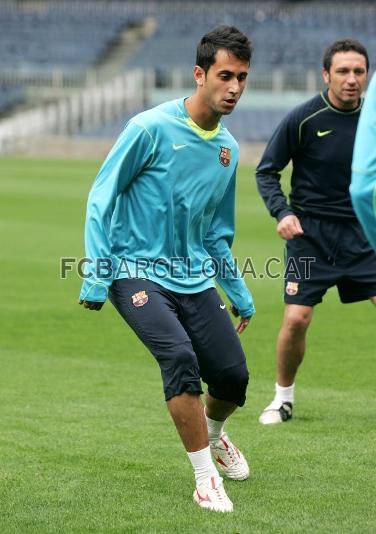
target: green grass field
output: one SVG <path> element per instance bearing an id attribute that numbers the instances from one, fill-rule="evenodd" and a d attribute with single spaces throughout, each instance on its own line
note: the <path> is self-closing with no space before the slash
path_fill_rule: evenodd
<path id="1" fill-rule="evenodd" d="M 108 303 L 100 313 L 85 311 L 76 304 L 81 280 L 72 272 L 65 281 L 59 278 L 59 258 L 83 256 L 83 228 L 86 197 L 100 162 L 61 161 L 3 158 L 0 163 L 1 300 L 0 345 L 1 354 L 0 391 L 0 534 L 55 533 L 224 533 L 376 533 L 376 387 L 375 312 L 368 302 L 345 306 L 340 304 L 335 290 L 328 292 L 324 304 L 318 307 L 309 334 L 307 355 L 298 379 L 295 419 L 277 427 L 262 427 L 257 421 L 260 412 L 272 398 L 274 379 L 274 346 L 283 310 L 281 280 L 246 278 L 255 298 L 257 314 L 242 337 L 252 375 L 246 406 L 235 414 L 226 429 L 248 458 L 253 472 L 249 482 L 226 482 L 227 490 L 235 505 L 235 513 L 223 515 L 199 509 L 192 499 L 194 486 L 190 465 L 166 410 L 157 364 Z M 239 176 L 237 237 L 234 252 L 241 258 L 250 256 L 256 269 L 261 272 L 268 256 L 283 256 L 283 244 L 257 194 L 250 170 L 243 168 Z"/>

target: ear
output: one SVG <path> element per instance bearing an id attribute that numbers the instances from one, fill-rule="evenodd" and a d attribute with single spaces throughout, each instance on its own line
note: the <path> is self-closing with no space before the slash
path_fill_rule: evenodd
<path id="1" fill-rule="evenodd" d="M 330 81 L 330 74 L 327 70 L 323 68 L 322 71 L 322 76 L 324 81 L 326 85 L 328 85 Z"/>
<path id="2" fill-rule="evenodd" d="M 195 79 L 197 87 L 198 86 L 203 86 L 204 84 L 205 76 L 205 72 L 202 68 L 197 65 L 196 65 L 193 70 L 194 79 Z"/>

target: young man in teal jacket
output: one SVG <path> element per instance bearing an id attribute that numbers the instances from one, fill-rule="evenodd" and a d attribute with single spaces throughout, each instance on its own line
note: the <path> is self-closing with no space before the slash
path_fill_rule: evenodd
<path id="1" fill-rule="evenodd" d="M 198 46 L 194 76 L 197 88 L 193 96 L 169 102 L 135 116 L 127 125 L 100 170 L 89 196 L 85 234 L 88 267 L 79 302 L 90 310 L 100 310 L 108 295 L 111 302 L 153 355 L 160 366 L 167 406 L 186 449 L 194 470 L 196 485 L 193 498 L 201 507 L 223 512 L 233 511 L 233 505 L 225 491 L 217 467 L 229 478 L 241 481 L 249 477 L 249 469 L 245 458 L 229 439 L 223 428 L 225 421 L 237 407 L 244 404 L 248 378 L 246 360 L 237 334 L 244 330 L 255 311 L 252 298 L 236 266 L 231 250 L 234 233 L 235 180 L 239 148 L 235 140 L 220 121 L 221 116 L 231 113 L 245 88 L 251 57 L 251 46 L 247 37 L 234 27 L 222 26 L 205 35 Z M 232 312 L 241 319 L 235 329 L 221 299 L 215 289 L 214 277 L 230 299 Z M 201 379 L 208 384 L 204 409 L 201 399 Z"/>

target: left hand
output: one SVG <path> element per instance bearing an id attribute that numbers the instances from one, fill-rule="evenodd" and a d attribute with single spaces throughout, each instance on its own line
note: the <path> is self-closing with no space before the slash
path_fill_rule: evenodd
<path id="1" fill-rule="evenodd" d="M 240 321 L 236 326 L 235 328 L 237 333 L 240 334 L 246 329 L 251 319 L 251 316 L 247 317 L 240 317 Z M 235 317 L 239 317 L 239 311 L 232 304 L 230 307 L 231 312 Z"/>

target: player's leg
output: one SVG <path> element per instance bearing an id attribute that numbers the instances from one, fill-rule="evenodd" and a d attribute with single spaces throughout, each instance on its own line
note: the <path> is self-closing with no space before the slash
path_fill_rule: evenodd
<path id="1" fill-rule="evenodd" d="M 208 436 L 206 422 L 203 416 L 204 407 L 200 397 L 198 394 L 184 392 L 167 400 L 167 406 L 178 432 L 187 452 L 195 452 L 203 449 L 208 446 Z"/>
<path id="2" fill-rule="evenodd" d="M 237 409 L 237 404 L 233 402 L 218 399 L 214 397 L 207 392 L 206 395 L 206 401 L 205 412 L 211 419 L 220 421 L 224 421 Z"/>
<path id="3" fill-rule="evenodd" d="M 223 303 L 215 289 L 210 289 L 201 293 L 189 296 L 186 300 L 183 323 L 189 335 L 198 358 L 202 378 L 208 385 L 205 411 L 209 435 L 209 440 L 213 456 L 219 466 L 223 470 L 227 477 L 236 480 L 243 480 L 249 477 L 249 467 L 243 455 L 230 440 L 224 430 L 225 422 L 238 406 L 242 406 L 245 401 L 245 395 L 249 377 L 244 353 L 241 346 L 240 341 L 228 313 L 223 307 Z"/>
<path id="4" fill-rule="evenodd" d="M 272 424 L 286 421 L 291 419 L 294 400 L 295 378 L 299 367 L 303 360 L 305 352 L 306 333 L 312 318 L 313 312 L 313 307 L 290 304 L 285 306 L 284 319 L 277 340 L 277 374 L 275 388 L 275 396 L 273 400 L 264 410 L 259 419 L 262 424 Z"/>
<path id="5" fill-rule="evenodd" d="M 376 296 L 372 296 L 374 297 L 370 297 L 371 302 L 376 306 Z"/>
<path id="6" fill-rule="evenodd" d="M 286 304 L 282 325 L 277 340 L 277 382 L 280 386 L 289 387 L 293 384 L 300 364 L 302 363 L 305 351 L 306 339 L 306 333 L 311 321 L 313 314 L 313 307 L 293 304 Z"/>
<path id="7" fill-rule="evenodd" d="M 301 221 L 304 231 L 303 235 L 286 243 L 286 262 L 284 295 L 285 307 L 284 316 L 277 340 L 276 347 L 276 359 L 277 367 L 274 399 L 263 411 L 259 419 L 261 424 L 273 424 L 288 421 L 292 416 L 295 388 L 295 379 L 300 365 L 304 358 L 306 343 L 306 333 L 312 319 L 314 306 L 322 301 L 323 296 L 328 288 L 335 284 L 340 275 L 335 268 L 335 261 L 331 258 L 335 253 L 338 236 L 332 229 L 322 228 L 322 221 L 303 217 Z M 324 236 L 330 236 L 331 242 L 327 241 Z"/>
<path id="8" fill-rule="evenodd" d="M 200 396 L 202 392 L 197 358 L 187 334 L 179 320 L 179 305 L 174 294 L 149 280 L 131 279 L 123 279 L 113 282 L 109 296 L 111 301 L 120 314 L 154 356 L 160 366 L 167 406 L 192 464 L 196 481 L 195 500 L 200 506 L 220 511 L 232 511 L 233 507 L 223 488 L 222 481 L 212 460 L 209 445 L 207 428 L 203 406 Z"/>
<path id="9" fill-rule="evenodd" d="M 222 478 L 220 477 L 211 457 L 211 450 L 208 439 L 208 430 L 203 405 L 200 398 L 196 395 L 188 393 L 182 393 L 181 395 L 175 396 L 167 401 L 168 408 L 184 445 L 193 468 L 196 482 L 196 488 L 193 494 L 193 498 L 201 507 L 223 512 L 229 512 L 233 511 L 233 504 L 227 495 L 224 488 Z"/>
<path id="10" fill-rule="evenodd" d="M 245 480 L 249 477 L 250 471 L 248 463 L 243 454 L 230 439 L 227 433 L 224 429 L 225 424 L 228 418 L 239 406 L 235 403 L 223 400 L 213 397 L 208 391 L 206 394 L 206 401 L 205 412 L 208 430 L 209 440 L 211 451 L 215 462 L 228 478 L 234 480 Z"/>
<path id="11" fill-rule="evenodd" d="M 149 280 L 139 279 L 121 279 L 114 282 L 111 288 L 109 296 L 111 301 L 117 310 L 156 359 L 161 369 L 165 398 L 170 412 L 185 446 L 188 451 L 196 451 L 209 444 L 203 414 L 203 405 L 200 398 L 202 392 L 197 359 L 188 336 L 181 324 L 178 317 L 178 309 L 179 305 L 172 293 Z"/>

